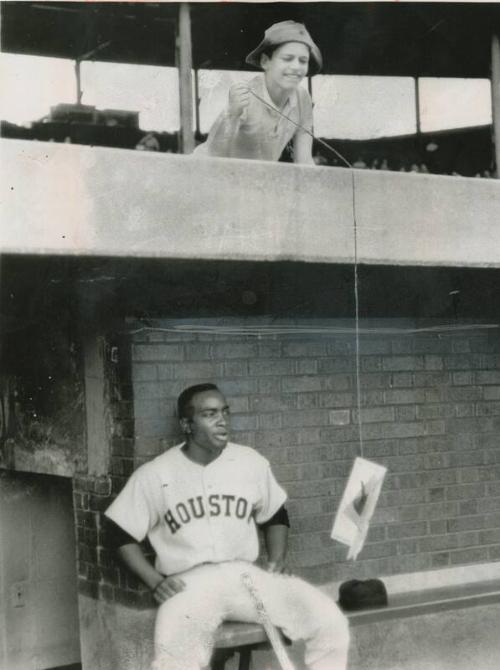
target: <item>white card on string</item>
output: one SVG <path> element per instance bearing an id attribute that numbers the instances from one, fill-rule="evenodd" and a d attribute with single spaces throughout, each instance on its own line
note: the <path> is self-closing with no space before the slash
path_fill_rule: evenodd
<path id="1" fill-rule="evenodd" d="M 350 547 L 346 557 L 355 561 L 363 546 L 368 532 L 370 521 L 373 515 L 380 493 L 387 468 L 358 456 L 355 460 L 337 512 L 330 537 Z"/>

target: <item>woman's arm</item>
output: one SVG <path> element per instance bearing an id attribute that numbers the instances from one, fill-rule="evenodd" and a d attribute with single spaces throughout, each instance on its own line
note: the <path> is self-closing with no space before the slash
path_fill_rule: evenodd
<path id="1" fill-rule="evenodd" d="M 210 131 L 207 140 L 207 147 L 208 155 L 218 157 L 231 157 L 231 152 L 232 142 L 239 129 L 241 117 L 249 103 L 249 93 L 248 86 L 243 83 L 239 83 L 232 86 L 229 92 L 227 109 L 216 119 Z"/>
<path id="2" fill-rule="evenodd" d="M 313 138 L 305 132 L 299 130 L 294 137 L 293 150 L 294 148 L 294 163 L 311 165 L 315 165 L 312 155 L 312 148 Z"/>

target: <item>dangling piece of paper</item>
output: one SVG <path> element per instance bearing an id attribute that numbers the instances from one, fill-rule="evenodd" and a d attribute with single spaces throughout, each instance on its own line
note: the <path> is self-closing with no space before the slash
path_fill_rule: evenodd
<path id="1" fill-rule="evenodd" d="M 331 538 L 349 546 L 347 558 L 355 561 L 364 544 L 369 528 L 369 524 L 374 512 L 380 493 L 387 468 L 357 456 L 354 462 L 347 484 L 342 497 L 332 530 Z"/>

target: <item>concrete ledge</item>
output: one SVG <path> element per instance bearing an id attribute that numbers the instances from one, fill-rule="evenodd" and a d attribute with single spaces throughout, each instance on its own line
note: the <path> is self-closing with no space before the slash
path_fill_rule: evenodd
<path id="1" fill-rule="evenodd" d="M 350 612 L 346 612 L 349 618 L 351 625 L 355 626 L 399 618 L 420 616 L 432 613 L 500 603 L 500 579 L 486 582 L 481 582 L 459 586 L 451 586 L 401 594 L 390 595 L 388 607 L 376 608 Z"/>
<path id="2" fill-rule="evenodd" d="M 0 252 L 19 254 L 49 254 L 147 257 L 151 258 L 323 262 L 348 264 L 354 261 L 354 231 L 356 226 L 359 263 L 399 265 L 443 265 L 465 267 L 500 267 L 498 224 L 500 220 L 500 181 L 292 165 L 241 160 L 209 159 L 107 148 L 2 139 L 2 171 Z"/>

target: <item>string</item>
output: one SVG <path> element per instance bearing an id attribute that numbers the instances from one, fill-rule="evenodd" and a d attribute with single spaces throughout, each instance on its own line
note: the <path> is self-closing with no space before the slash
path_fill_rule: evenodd
<path id="1" fill-rule="evenodd" d="M 364 457 L 363 428 L 361 414 L 361 394 L 360 371 L 360 343 L 359 320 L 359 285 L 358 262 L 358 237 L 356 211 L 355 182 L 355 176 L 352 165 L 341 153 L 321 139 L 316 137 L 311 131 L 289 117 L 258 95 L 249 87 L 250 93 L 262 103 L 287 120 L 301 130 L 311 136 L 313 140 L 319 143 L 340 158 L 347 166 L 350 170 L 351 174 L 352 194 L 353 230 L 354 260 L 354 290 L 355 312 L 355 346 L 356 388 L 357 422 L 358 428 L 360 457 Z"/>

